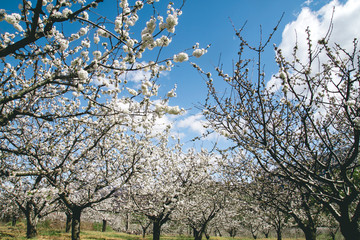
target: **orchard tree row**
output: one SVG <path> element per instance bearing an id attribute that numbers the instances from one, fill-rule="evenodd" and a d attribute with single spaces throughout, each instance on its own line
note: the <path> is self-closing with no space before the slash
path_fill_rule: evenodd
<path id="1" fill-rule="evenodd" d="M 308 239 L 315 239 L 317 227 L 326 228 L 334 237 L 339 228 L 337 223 L 316 201 L 308 202 L 310 196 L 296 188 L 291 183 L 279 180 L 275 181 L 261 168 L 257 167 L 248 159 L 240 154 L 232 157 L 228 156 L 229 161 L 205 151 L 197 152 L 193 150 L 183 153 L 179 145 L 172 147 L 162 144 L 152 146 L 151 155 L 139 166 L 132 166 L 138 168 L 131 178 L 120 186 L 110 197 L 105 190 L 97 190 L 102 173 L 99 169 L 94 173 L 95 169 L 76 171 L 85 175 L 98 175 L 97 179 L 91 178 L 92 182 L 86 182 L 80 177 L 71 180 L 66 178 L 61 186 L 66 190 L 66 199 L 45 179 L 38 176 L 24 177 L 8 177 L 8 181 L 4 181 L 1 193 L 2 205 L 2 217 L 15 218 L 22 215 L 26 220 L 28 239 L 37 235 L 37 222 L 46 219 L 63 220 L 66 231 L 80 232 L 80 221 L 93 222 L 103 222 L 103 232 L 107 224 L 114 229 L 126 232 L 133 232 L 129 224 L 137 225 L 137 233 L 141 229 L 142 235 L 152 232 L 153 239 L 160 239 L 161 228 L 176 225 L 169 231 L 173 234 L 189 229 L 195 240 L 200 240 L 204 237 L 210 238 L 210 234 L 235 236 L 240 235 L 251 235 L 254 239 L 260 236 L 276 233 L 278 239 L 282 239 L 283 231 L 290 228 L 300 228 Z"/>
<path id="2" fill-rule="evenodd" d="M 113 8 L 104 13 L 102 0 L 44 0 L 30 1 L 22 0 L 16 12 L 0 9 L 0 25 L 6 31 L 0 35 L 0 161 L 1 200 L 3 213 L 20 210 L 27 220 L 27 238 L 36 237 L 38 220 L 53 212 L 64 212 L 71 223 L 72 239 L 80 239 L 80 225 L 82 213 L 96 215 L 123 212 L 137 215 L 144 234 L 151 223 L 154 240 L 159 240 L 162 226 L 169 221 L 177 221 L 191 227 L 195 240 L 201 239 L 204 233 L 208 238 L 209 229 L 226 230 L 234 237 L 240 226 L 245 226 L 255 237 L 261 232 L 268 234 L 270 228 L 275 229 L 279 240 L 286 224 L 293 223 L 302 230 L 307 240 L 315 239 L 318 226 L 329 226 L 333 231 L 338 225 L 345 239 L 360 239 L 359 217 L 360 213 L 358 152 L 360 131 L 359 64 L 358 41 L 354 40 L 352 49 L 345 49 L 337 44 L 330 43 L 330 34 L 313 44 L 309 30 L 307 59 L 299 59 L 298 47 L 294 46 L 293 59 L 286 59 L 281 50 L 275 47 L 279 73 L 274 76 L 275 81 L 267 81 L 263 70 L 262 55 L 274 34 L 254 48 L 242 37 L 242 29 L 235 31 L 239 39 L 239 57 L 231 74 L 227 74 L 219 67 L 215 69 L 216 74 L 231 90 L 222 92 L 210 73 L 193 64 L 207 81 L 208 97 L 204 101 L 203 112 L 209 123 L 209 127 L 234 142 L 234 146 L 217 154 L 203 150 L 183 150 L 181 144 L 170 137 L 171 128 L 167 126 L 159 130 L 158 121 L 164 114 L 181 114 L 184 110 L 170 104 L 170 99 L 176 95 L 175 88 L 166 90 L 162 97 L 158 77 L 165 71 L 170 71 L 174 65 L 203 55 L 208 50 L 195 44 L 185 51 L 165 56 L 165 49 L 171 43 L 184 2 L 168 3 L 166 8 L 155 0 L 130 1 L 118 0 Z M 140 84 L 132 83 L 133 72 L 144 74 Z"/>

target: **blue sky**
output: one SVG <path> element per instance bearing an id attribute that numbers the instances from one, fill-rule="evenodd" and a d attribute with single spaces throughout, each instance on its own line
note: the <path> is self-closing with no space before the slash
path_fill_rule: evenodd
<path id="1" fill-rule="evenodd" d="M 331 1 L 324 0 L 308 3 L 303 0 L 255 0 L 251 1 L 239 0 L 228 0 L 224 1 L 206 0 L 187 0 L 183 11 L 183 15 L 180 17 L 179 24 L 176 29 L 176 35 L 173 39 L 172 46 L 177 50 L 186 49 L 195 42 L 199 42 L 201 46 L 212 45 L 207 54 L 200 59 L 194 59 L 195 62 L 208 71 L 212 70 L 214 66 L 218 65 L 220 56 L 225 69 L 231 71 L 232 60 L 236 59 L 238 46 L 239 42 L 234 33 L 233 27 L 229 19 L 231 19 L 236 28 L 240 28 L 247 21 L 244 33 L 245 38 L 254 45 L 258 44 L 260 36 L 260 24 L 263 30 L 264 39 L 270 33 L 283 13 L 285 14 L 280 26 L 273 39 L 273 43 L 280 44 L 282 37 L 282 32 L 286 24 L 295 20 L 304 7 L 309 7 L 315 11 Z M 178 83 L 178 98 L 175 102 L 189 108 L 199 101 L 202 101 L 206 92 L 202 91 L 205 85 L 196 71 L 183 64 L 170 73 L 171 82 Z M 266 66 L 266 70 L 270 73 L 276 73 L 273 53 L 271 44 L 264 60 Z"/>
<path id="2" fill-rule="evenodd" d="M 260 36 L 260 24 L 262 28 L 264 39 L 270 33 L 283 13 L 285 14 L 275 35 L 264 57 L 265 71 L 269 79 L 278 71 L 274 62 L 274 52 L 272 48 L 272 43 L 285 48 L 293 48 L 295 31 L 301 40 L 308 25 L 313 29 L 314 40 L 321 38 L 327 31 L 333 8 L 335 6 L 333 38 L 338 42 L 344 44 L 344 37 L 351 43 L 354 37 L 360 37 L 359 27 L 360 23 L 359 13 L 360 9 L 360 1 L 356 0 L 342 1 L 317 0 L 312 1 L 296 0 L 255 0 L 251 1 L 237 0 L 216 1 L 212 0 L 188 0 L 183 9 L 183 14 L 180 18 L 172 44 L 172 49 L 180 51 L 199 41 L 201 47 L 211 44 L 207 54 L 198 59 L 190 59 L 200 65 L 204 70 L 214 72 L 213 68 L 218 65 L 220 55 L 225 71 L 231 72 L 232 61 L 236 60 L 239 41 L 235 36 L 231 20 L 237 29 L 247 22 L 243 34 L 248 41 L 253 44 L 258 44 Z M 182 64 L 176 68 L 161 82 L 165 87 L 169 87 L 176 83 L 178 97 L 172 100 L 171 104 L 176 104 L 188 110 L 187 114 L 176 120 L 173 130 L 183 136 L 183 141 L 186 142 L 193 136 L 205 130 L 201 128 L 202 117 L 198 115 L 199 111 L 195 106 L 204 101 L 206 94 L 206 86 L 200 75 L 187 64 Z M 196 144 L 196 146 L 206 145 L 203 141 Z M 209 140 L 213 142 L 218 138 L 214 137 Z"/>

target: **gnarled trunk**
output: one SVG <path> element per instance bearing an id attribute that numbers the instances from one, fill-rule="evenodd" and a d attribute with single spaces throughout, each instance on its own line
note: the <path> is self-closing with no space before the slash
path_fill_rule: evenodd
<path id="1" fill-rule="evenodd" d="M 152 221 L 153 225 L 153 240 L 159 240 L 160 238 L 161 226 L 166 223 L 166 222 L 170 220 L 170 217 L 171 211 L 165 214 L 163 213 L 157 216 L 148 216 L 150 215 L 146 216 Z"/>
<path id="2" fill-rule="evenodd" d="M 216 227 L 215 230 L 215 234 L 216 236 L 216 232 L 221 238 L 222 236 L 222 234 L 218 227 Z"/>
<path id="3" fill-rule="evenodd" d="M 71 239 L 74 240 L 79 240 L 80 238 L 80 231 L 81 213 L 82 209 L 78 207 L 73 207 L 75 208 L 71 209 L 72 213 L 72 222 Z"/>
<path id="4" fill-rule="evenodd" d="M 31 216 L 31 213 L 27 213 L 29 214 L 25 214 L 26 218 L 27 229 L 26 234 L 26 238 L 35 238 L 37 235 L 37 218 L 33 218 L 33 216 Z"/>
<path id="5" fill-rule="evenodd" d="M 316 232 L 317 230 L 315 226 L 306 225 L 302 224 L 300 224 L 298 225 L 303 232 L 305 236 L 305 239 L 308 240 L 316 240 Z"/>
<path id="6" fill-rule="evenodd" d="M 24 214 L 25 215 L 27 228 L 26 233 L 26 238 L 33 238 L 37 236 L 37 226 L 38 218 L 39 214 L 36 208 L 33 203 L 34 202 L 28 201 L 27 201 L 25 205 L 26 206 L 23 206 L 19 203 L 17 202 L 18 205 L 21 210 Z"/>

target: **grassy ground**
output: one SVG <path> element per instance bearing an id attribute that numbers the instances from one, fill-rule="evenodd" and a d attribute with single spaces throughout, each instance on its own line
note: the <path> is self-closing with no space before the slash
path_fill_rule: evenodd
<path id="1" fill-rule="evenodd" d="M 103 232 L 97 231 L 93 229 L 97 229 L 96 225 L 90 224 L 82 224 L 82 231 L 80 236 L 82 240 L 143 240 L 141 236 L 135 235 L 131 235 L 117 232 L 110 230 Z M 37 240 L 70 240 L 70 233 L 66 233 L 59 225 L 55 223 L 51 224 L 49 222 L 45 222 L 38 225 L 38 235 Z M 0 240 L 9 240 L 26 239 L 25 236 L 26 227 L 23 222 L 19 222 L 14 228 L 9 224 L 0 223 Z M 186 236 L 162 236 L 161 239 L 168 240 L 192 240 L 194 239 Z M 215 237 L 211 237 L 210 240 L 250 240 L 250 238 L 237 238 Z M 289 239 L 285 238 L 282 240 L 304 240 L 299 238 L 297 239 Z M 153 238 L 151 236 L 147 236 L 145 240 L 150 240 Z M 275 238 L 268 238 L 267 240 L 275 240 Z M 265 240 L 261 238 L 257 240 Z"/>

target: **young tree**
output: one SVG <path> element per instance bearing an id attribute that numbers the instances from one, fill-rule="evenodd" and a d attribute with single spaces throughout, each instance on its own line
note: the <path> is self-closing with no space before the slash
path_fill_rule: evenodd
<path id="1" fill-rule="evenodd" d="M 201 240 L 204 233 L 208 239 L 207 233 L 207 229 L 210 223 L 225 207 L 227 203 L 227 198 L 229 194 L 224 184 L 213 179 L 211 179 L 211 174 L 209 174 L 208 178 L 204 181 L 199 184 L 193 185 L 182 199 L 178 207 L 178 216 L 182 219 L 191 227 L 193 234 L 195 240 Z"/>
<path id="2" fill-rule="evenodd" d="M 146 234 L 146 233 L 148 229 L 151 225 L 152 224 L 151 220 L 147 217 L 143 215 L 134 213 L 136 214 L 133 215 L 133 222 L 138 224 L 139 225 L 140 225 L 142 232 L 142 238 L 145 238 Z"/>
<path id="3" fill-rule="evenodd" d="M 314 199 L 307 190 L 291 182 L 286 181 L 285 179 L 273 177 L 267 173 L 260 170 L 260 172 L 257 177 L 255 183 L 257 190 L 253 191 L 253 195 L 258 201 L 260 206 L 265 209 L 268 208 L 272 209 L 269 217 L 275 221 L 271 223 L 277 231 L 279 239 L 279 230 L 285 226 L 285 222 L 291 217 L 303 232 L 307 240 L 315 240 L 317 235 L 317 228 L 322 222 L 323 206 L 316 201 Z"/>
<path id="4" fill-rule="evenodd" d="M 229 229 L 225 224 L 224 228 L 231 232 L 230 235 L 240 226 L 244 226 L 252 234 L 253 238 L 257 238 L 260 233 L 269 234 L 271 226 L 277 228 L 281 240 L 281 231 L 284 226 L 284 222 L 285 218 L 280 218 L 280 214 L 263 199 L 264 189 L 271 189 L 272 196 L 277 195 L 277 189 L 272 189 L 267 185 L 259 181 L 259 177 L 263 177 L 263 172 L 261 168 L 242 151 L 238 151 L 228 151 L 222 152 L 224 160 L 222 161 L 221 170 L 221 176 L 228 182 L 230 187 L 229 191 L 232 193 L 231 200 L 230 209 L 225 208 L 224 212 L 231 218 L 225 222 L 232 222 Z M 232 226 L 236 223 L 238 226 Z"/>
<path id="5" fill-rule="evenodd" d="M 308 54 L 307 62 L 301 62 L 297 56 L 297 46 L 294 47 L 293 60 L 286 59 L 282 56 L 281 49 L 276 49 L 277 56 L 276 60 L 279 65 L 278 84 L 266 84 L 262 60 L 262 54 L 270 40 L 260 43 L 258 47 L 252 47 L 242 38 L 241 30 L 236 33 L 240 40 L 239 59 L 236 63 L 234 72 L 230 75 L 224 73 L 221 69 L 217 67 L 217 72 L 224 80 L 232 90 L 223 93 L 218 91 L 210 75 L 208 83 L 209 96 L 204 106 L 204 112 L 212 127 L 234 141 L 237 146 L 243 149 L 256 160 L 269 173 L 275 166 L 277 170 L 276 175 L 301 186 L 310 194 L 313 199 L 324 206 L 335 218 L 339 222 L 341 231 L 345 239 L 360 239 L 359 215 L 360 209 L 358 175 L 359 168 L 358 161 L 359 139 L 360 135 L 359 126 L 359 76 L 360 72 L 358 45 L 358 41 L 354 40 L 353 49 L 344 49 L 339 45 L 329 45 L 327 37 L 314 44 L 310 39 L 310 34 L 308 30 Z M 243 58 L 244 49 L 250 49 L 255 52 L 257 59 L 255 63 L 255 78 L 252 78 L 251 61 Z"/>
<path id="6" fill-rule="evenodd" d="M 94 125 L 93 132 L 88 131 L 92 127 L 86 124 L 86 135 L 83 128 L 73 123 L 68 127 L 75 127 L 73 130 L 74 135 L 69 139 L 64 139 L 68 144 L 65 148 L 66 151 L 60 151 L 58 156 L 59 160 L 56 168 L 60 170 L 46 176 L 48 181 L 59 190 L 59 196 L 61 200 L 71 212 L 72 218 L 72 239 L 78 239 L 80 231 L 80 217 L 83 210 L 103 201 L 109 198 L 123 187 L 143 164 L 143 160 L 147 158 L 149 152 L 151 151 L 154 140 L 148 136 L 144 136 L 140 134 L 127 134 L 128 129 L 121 126 L 109 127 L 103 122 Z M 59 158 L 65 154 L 66 158 Z"/>
<path id="7" fill-rule="evenodd" d="M 264 233 L 266 238 L 268 238 L 269 233 L 272 227 L 275 231 L 277 236 L 277 240 L 282 240 L 282 235 L 284 228 L 288 226 L 289 224 L 288 225 L 289 216 L 278 209 L 267 206 L 260 205 L 262 213 L 262 217 L 261 218 L 266 224 L 262 226 L 262 233 Z"/>
<path id="8" fill-rule="evenodd" d="M 10 204 L 7 206 L 11 208 L 15 206 L 24 214 L 26 221 L 26 238 L 33 238 L 37 236 L 37 224 L 39 219 L 57 210 L 56 189 L 50 187 L 43 177 L 39 176 L 33 177 L 10 177 L 3 181 L 1 187 L 4 193 L 3 197 L 11 201 L 11 206 Z"/>
<path id="9" fill-rule="evenodd" d="M 1 221 L 5 222 L 9 222 L 11 221 L 12 226 L 16 226 L 17 221 L 21 215 L 21 211 L 18 206 L 14 203 L 12 198 L 10 197 L 9 199 L 9 196 L 7 192 L 7 189 L 3 187 L 4 183 L 8 181 L 5 179 L 1 179 L 0 177 L 0 217 Z"/>
<path id="10" fill-rule="evenodd" d="M 183 153 L 179 144 L 177 144 L 173 147 L 169 147 L 167 138 L 164 138 L 163 143 L 156 148 L 153 148 L 146 163 L 142 167 L 138 174 L 133 178 L 130 184 L 130 193 L 132 201 L 132 206 L 135 212 L 143 214 L 152 221 L 153 227 L 153 239 L 159 239 L 162 225 L 170 220 L 177 207 L 180 200 L 192 185 L 200 183 L 206 178 L 208 173 L 205 170 L 209 163 L 209 154 L 204 151 L 198 153 L 191 149 L 187 153 Z"/>

